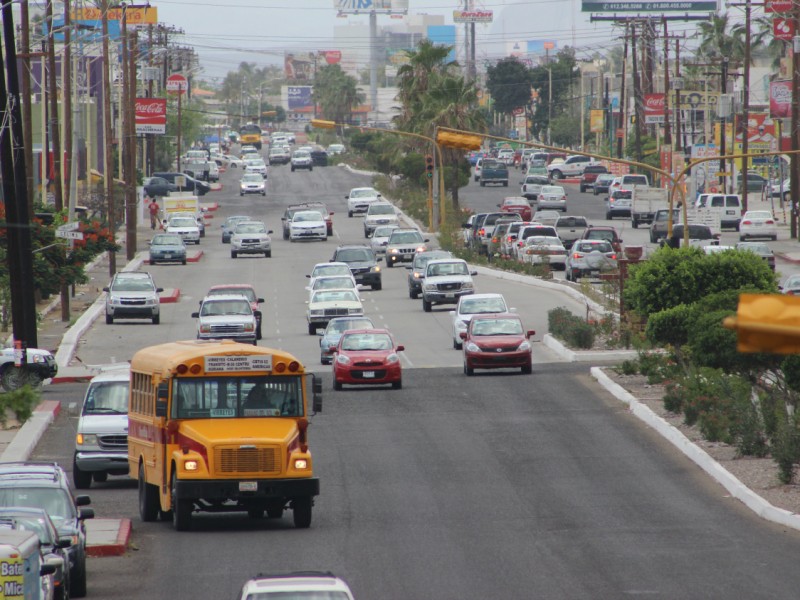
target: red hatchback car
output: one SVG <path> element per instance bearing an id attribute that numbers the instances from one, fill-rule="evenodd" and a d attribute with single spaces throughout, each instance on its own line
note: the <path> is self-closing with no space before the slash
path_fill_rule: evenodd
<path id="1" fill-rule="evenodd" d="M 530 221 L 532 217 L 532 208 L 528 199 L 520 196 L 521 197 L 506 197 L 501 204 L 497 204 L 501 212 L 512 214 L 519 214 L 523 221 Z"/>
<path id="2" fill-rule="evenodd" d="M 341 390 L 343 385 L 366 385 L 391 384 L 394 389 L 400 389 L 402 385 L 402 374 L 399 353 L 404 350 L 404 346 L 397 345 L 392 335 L 386 329 L 357 329 L 344 332 L 336 349 L 333 365 L 333 386 L 335 390 Z"/>
<path id="3" fill-rule="evenodd" d="M 464 373 L 470 377 L 476 369 L 520 368 L 523 374 L 532 374 L 532 359 L 530 338 L 536 334 L 534 330 L 524 330 L 520 317 L 515 314 L 508 313 L 483 316 L 473 316 L 466 332 L 459 333 L 463 341 Z"/>
<path id="4" fill-rule="evenodd" d="M 225 284 L 211 287 L 205 296 L 224 295 L 241 295 L 246 297 L 251 305 L 256 321 L 256 339 L 262 339 L 262 312 L 259 304 L 265 302 L 263 298 L 258 297 L 253 286 L 249 284 Z"/>

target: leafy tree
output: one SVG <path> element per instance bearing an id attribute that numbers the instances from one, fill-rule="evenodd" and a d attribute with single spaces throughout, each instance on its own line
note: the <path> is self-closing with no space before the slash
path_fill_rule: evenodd
<path id="1" fill-rule="evenodd" d="M 718 15 L 711 15 L 710 20 L 699 22 L 697 27 L 700 35 L 700 43 L 698 47 L 698 55 L 704 59 L 721 59 L 726 58 L 733 62 L 741 62 L 744 56 L 745 38 L 745 31 L 743 23 L 732 24 L 728 13 Z"/>
<path id="2" fill-rule="evenodd" d="M 530 69 L 515 57 L 510 57 L 501 60 L 493 66 L 489 66 L 487 70 L 487 88 L 492 98 L 495 110 L 502 113 L 511 114 L 514 109 L 529 105 L 531 101 L 530 75 Z"/>
<path id="3" fill-rule="evenodd" d="M 395 117 L 395 122 L 399 127 L 408 131 L 415 131 L 421 123 L 420 110 L 429 88 L 431 79 L 436 75 L 445 73 L 455 68 L 457 63 L 446 60 L 453 47 L 439 45 L 426 38 L 420 42 L 415 50 L 407 51 L 408 61 L 398 69 L 396 81 L 399 92 L 397 98 L 401 103 L 399 116 Z"/>
<path id="4" fill-rule="evenodd" d="M 692 304 L 708 294 L 729 290 L 737 290 L 745 288 L 769 292 L 777 291 L 774 275 L 762 259 L 753 253 L 735 251 L 721 252 L 708 255 L 698 248 L 691 247 L 678 249 L 664 248 L 654 253 L 650 259 L 630 267 L 630 275 L 624 290 L 626 306 L 644 317 L 681 304 Z"/>
<path id="5" fill-rule="evenodd" d="M 556 55 L 555 59 L 546 64 L 538 66 L 531 70 L 531 86 L 538 91 L 538 100 L 534 106 L 534 117 L 531 129 L 536 137 L 541 137 L 543 132 L 547 132 L 550 116 L 554 118 L 567 111 L 570 104 L 568 100 L 571 95 L 571 88 L 573 81 L 573 71 L 576 64 L 574 49 L 564 48 Z"/>
<path id="6" fill-rule="evenodd" d="M 339 64 L 325 65 L 317 71 L 312 94 L 313 101 L 319 104 L 323 118 L 340 123 L 346 123 L 350 122 L 353 108 L 357 105 L 364 102 L 365 98 L 364 94 L 358 90 L 356 79 L 343 71 Z"/>
<path id="7" fill-rule="evenodd" d="M 580 118 L 576 119 L 572 114 L 564 113 L 555 117 L 551 122 L 551 134 L 553 143 L 558 146 L 567 147 L 579 145 L 581 141 L 581 135 Z"/>

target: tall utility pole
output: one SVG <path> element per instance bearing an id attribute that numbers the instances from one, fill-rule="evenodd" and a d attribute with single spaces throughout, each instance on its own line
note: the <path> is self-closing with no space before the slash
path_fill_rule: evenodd
<path id="1" fill-rule="evenodd" d="M 676 98 L 675 121 L 675 132 L 676 136 L 675 149 L 680 150 L 684 147 L 682 135 L 681 122 L 681 108 L 680 89 L 676 85 Z M 680 39 L 676 38 L 675 41 L 675 51 L 676 55 L 675 62 L 675 75 L 676 81 L 680 81 L 681 74 L 680 71 Z"/>
<path id="2" fill-rule="evenodd" d="M 727 86 L 729 57 L 723 57 L 721 68 L 721 97 L 726 99 L 722 101 L 727 103 Z M 730 109 L 729 105 L 721 118 L 720 147 L 720 156 L 726 155 L 726 141 L 727 113 Z M 727 193 L 727 187 L 725 171 L 726 171 L 726 159 L 720 158 L 720 170 L 719 181 L 721 185 L 723 193 Z"/>
<path id="3" fill-rule="evenodd" d="M 636 24 L 633 23 L 631 44 L 632 50 L 633 74 L 634 102 L 635 125 L 634 130 L 635 159 L 640 162 L 642 158 L 641 135 L 641 129 L 643 125 L 643 105 L 641 93 L 642 93 L 639 74 L 639 65 L 637 61 L 637 45 Z"/>
<path id="4" fill-rule="evenodd" d="M 129 91 L 127 95 L 128 103 L 126 110 L 128 114 L 126 137 L 126 145 L 128 152 L 128 178 L 126 182 L 126 243 L 127 257 L 129 261 L 135 258 L 137 246 L 137 199 L 136 194 L 137 172 L 136 166 L 137 146 L 137 139 L 135 131 L 135 107 L 137 84 L 136 72 L 137 52 L 137 31 L 129 31 L 128 58 L 128 79 Z"/>
<path id="5" fill-rule="evenodd" d="M 800 38 L 796 34 L 792 41 L 792 92 L 791 115 L 791 149 L 795 152 L 790 155 L 790 193 L 791 197 L 790 226 L 790 234 L 792 239 L 798 239 L 798 198 L 800 194 L 800 156 L 796 152 L 800 150 Z M 800 32 L 800 3 L 793 3 L 793 19 L 795 32 Z"/>
<path id="6" fill-rule="evenodd" d="M 668 55 L 669 49 L 669 38 L 666 18 L 664 17 L 663 21 L 664 35 L 664 114 L 665 118 L 664 131 L 664 144 L 668 146 L 672 146 L 672 138 L 670 124 L 669 101 L 669 93 L 670 89 L 669 80 L 669 59 Z"/>
<path id="7" fill-rule="evenodd" d="M 627 65 L 628 51 L 628 23 L 626 19 L 625 26 L 625 31 L 623 53 L 623 58 L 620 94 L 620 127 L 624 135 L 617 137 L 617 157 L 622 159 L 624 150 L 623 145 L 626 138 L 627 128 L 626 91 Z"/>
<path id="8" fill-rule="evenodd" d="M 58 92 L 56 76 L 55 41 L 55 34 L 53 28 L 53 0 L 46 0 L 46 16 L 48 27 L 48 42 L 47 46 L 48 60 L 48 89 L 50 114 L 49 119 L 50 138 L 53 152 L 55 205 L 56 211 L 61 211 L 63 207 L 62 173 L 63 175 L 62 158 L 58 120 L 58 105 L 57 98 Z M 46 153 L 42 156 L 46 161 Z M 42 149 L 44 153 L 48 149 Z"/>
<path id="9" fill-rule="evenodd" d="M 742 137 L 742 154 L 746 155 L 749 150 L 748 128 L 749 122 L 750 70 L 751 54 L 751 34 L 750 30 L 751 22 L 751 4 L 750 0 L 745 0 L 745 40 L 743 76 L 743 99 L 740 130 Z M 742 187 L 742 209 L 744 213 L 748 210 L 748 166 L 749 158 L 745 157 L 741 159 L 742 161 L 741 175 Z"/>
<path id="10" fill-rule="evenodd" d="M 64 154 L 69 162 L 69 168 L 64 168 L 63 184 L 64 204 L 72 207 L 75 203 L 71 198 L 71 172 L 74 159 L 72 134 L 74 125 L 72 111 L 72 64 L 71 35 L 71 21 L 70 16 L 71 4 L 70 0 L 64 0 L 64 46 L 61 58 L 62 90 L 62 100 L 64 127 Z M 62 303 L 62 318 L 64 308 Z M 73 214 L 69 213 L 69 219 Z"/>
<path id="11" fill-rule="evenodd" d="M 103 121 L 104 131 L 104 168 L 105 174 L 104 178 L 108 218 L 108 226 L 112 236 L 116 236 L 116 223 L 113 178 L 112 135 L 111 87 L 109 70 L 111 66 L 109 47 L 108 12 L 108 0 L 101 0 L 102 10 L 102 45 L 103 59 L 102 63 L 103 77 L 103 111 L 104 117 Z M 112 278 L 116 272 L 116 251 L 112 249 L 108 251 L 109 267 L 109 274 Z"/>
<path id="12" fill-rule="evenodd" d="M 33 214 L 34 186 L 33 151 L 32 113 L 31 98 L 31 81 L 30 77 L 31 67 L 31 57 L 29 21 L 28 0 L 21 0 L 21 30 L 22 72 L 21 76 L 22 88 L 22 106 L 24 153 L 26 180 L 26 191 L 29 214 Z M 44 149 L 42 154 L 44 158 Z"/>

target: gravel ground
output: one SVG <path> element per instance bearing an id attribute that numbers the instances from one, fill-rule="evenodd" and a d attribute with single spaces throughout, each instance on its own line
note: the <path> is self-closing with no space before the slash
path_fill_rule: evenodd
<path id="1" fill-rule="evenodd" d="M 646 377 L 639 375 L 621 375 L 610 369 L 605 369 L 606 374 L 654 412 L 683 433 L 686 437 L 712 457 L 724 468 L 736 477 L 746 486 L 774 506 L 796 513 L 800 513 L 800 484 L 785 485 L 778 480 L 778 469 L 774 461 L 770 458 L 737 457 L 735 448 L 727 444 L 703 440 L 697 427 L 689 427 L 684 424 L 682 415 L 665 411 L 662 400 L 665 390 L 664 385 L 648 385 Z"/>

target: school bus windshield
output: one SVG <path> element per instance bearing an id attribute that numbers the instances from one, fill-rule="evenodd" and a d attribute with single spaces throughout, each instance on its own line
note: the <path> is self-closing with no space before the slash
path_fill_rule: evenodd
<path id="1" fill-rule="evenodd" d="M 173 380 L 173 391 L 172 418 L 184 419 L 229 418 L 304 416 L 301 376 L 274 376 L 178 378 Z"/>

